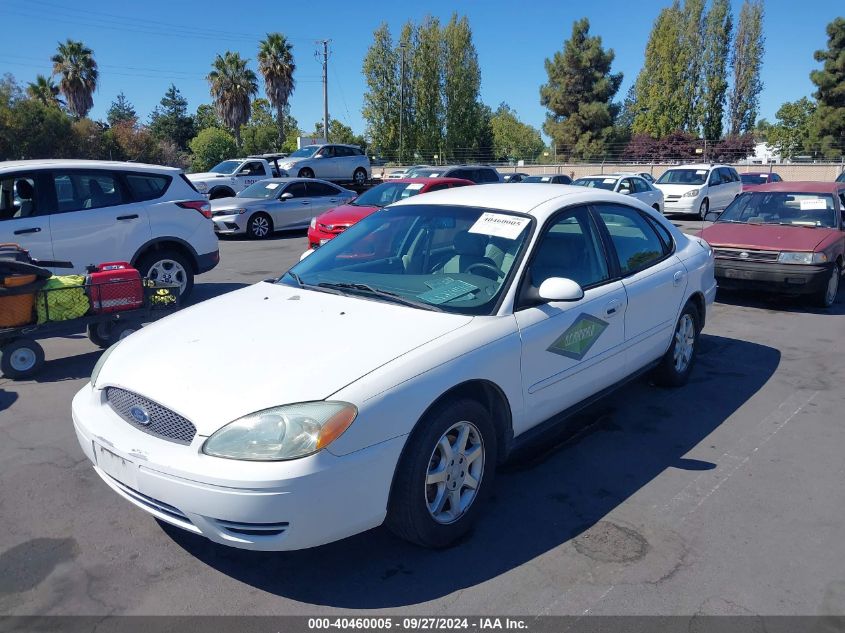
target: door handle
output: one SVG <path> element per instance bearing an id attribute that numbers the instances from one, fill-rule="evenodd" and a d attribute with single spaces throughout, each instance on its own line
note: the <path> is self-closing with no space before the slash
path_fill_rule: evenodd
<path id="1" fill-rule="evenodd" d="M 31 227 L 33 228 L 22 229 L 14 231 L 14 235 L 19 235 L 26 234 L 37 233 L 41 231 L 41 227 Z"/>
<path id="2" fill-rule="evenodd" d="M 129 220 L 138 219 L 140 215 L 136 214 L 130 214 L 132 215 L 117 216 L 116 220 Z"/>
<path id="3" fill-rule="evenodd" d="M 616 314 L 619 310 L 621 308 L 622 302 L 618 300 L 613 300 L 606 305 L 604 313 L 606 317 L 610 317 Z"/>
<path id="4" fill-rule="evenodd" d="M 306 200 L 302 200 L 301 203 L 301 204 L 306 205 L 310 204 L 310 201 Z"/>
<path id="5" fill-rule="evenodd" d="M 673 285 L 676 286 L 680 285 L 684 280 L 687 274 L 683 271 L 676 271 L 673 277 Z"/>

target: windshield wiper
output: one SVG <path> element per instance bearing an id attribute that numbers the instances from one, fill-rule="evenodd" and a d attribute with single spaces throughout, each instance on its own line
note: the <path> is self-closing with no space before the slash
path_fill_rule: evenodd
<path id="1" fill-rule="evenodd" d="M 304 283 L 297 273 L 296 273 L 291 270 L 290 270 L 286 273 L 291 276 L 301 289 L 302 288 L 303 288 L 305 284 Z"/>
<path id="2" fill-rule="evenodd" d="M 402 305 L 435 311 L 442 312 L 442 308 L 422 301 L 417 301 L 406 297 L 400 294 L 375 288 L 369 285 L 361 283 L 329 282 L 322 282 L 316 285 L 319 287 L 341 290 L 355 290 L 368 293 Z"/>

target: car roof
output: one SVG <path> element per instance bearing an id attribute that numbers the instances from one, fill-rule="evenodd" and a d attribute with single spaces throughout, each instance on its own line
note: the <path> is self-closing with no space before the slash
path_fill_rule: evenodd
<path id="1" fill-rule="evenodd" d="M 623 177 L 627 177 L 636 176 L 636 174 L 632 173 L 613 173 L 609 174 L 596 174 L 585 176 L 579 178 L 611 178 L 618 179 Z"/>
<path id="2" fill-rule="evenodd" d="M 318 182 L 332 185 L 340 189 L 344 189 L 340 185 L 322 179 L 316 178 L 294 177 L 276 177 L 270 178 L 262 179 L 252 184 L 267 183 L 273 183 L 286 184 L 296 182 Z"/>
<path id="3" fill-rule="evenodd" d="M 837 193 L 845 189 L 845 183 L 828 182 L 820 181 L 787 181 L 785 182 L 776 182 L 758 185 L 746 191 L 761 192 L 809 193 Z"/>
<path id="4" fill-rule="evenodd" d="M 381 184 L 387 183 L 428 184 L 433 184 L 444 183 L 448 184 L 455 183 L 465 184 L 463 183 L 476 184 L 466 179 L 447 177 L 411 177 L 409 178 L 404 178 L 392 179 L 385 181 Z"/>
<path id="5" fill-rule="evenodd" d="M 48 168 L 72 168 L 81 169 L 100 168 L 117 169 L 131 171 L 151 171 L 180 173 L 182 169 L 171 167 L 141 163 L 118 161 L 85 160 L 77 159 L 31 159 L 27 160 L 9 161 L 0 162 L 0 170 L 17 169 Z"/>
<path id="6" fill-rule="evenodd" d="M 715 168 L 730 168 L 729 165 L 714 163 L 696 163 L 694 164 L 689 164 L 677 165 L 670 167 L 665 171 L 676 169 L 707 169 L 707 170 Z"/>

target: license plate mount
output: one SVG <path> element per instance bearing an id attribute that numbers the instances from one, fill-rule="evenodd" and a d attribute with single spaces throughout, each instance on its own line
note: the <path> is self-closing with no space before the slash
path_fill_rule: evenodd
<path id="1" fill-rule="evenodd" d="M 138 489 L 138 466 L 133 462 L 124 458 L 101 445 L 94 442 L 97 464 L 100 469 L 112 478 L 134 490 Z"/>

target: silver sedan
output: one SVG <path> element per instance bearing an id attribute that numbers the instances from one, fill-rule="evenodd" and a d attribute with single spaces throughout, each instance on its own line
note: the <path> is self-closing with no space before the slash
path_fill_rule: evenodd
<path id="1" fill-rule="evenodd" d="M 307 178 L 273 178 L 259 181 L 240 192 L 234 197 L 223 198 L 210 201 L 215 232 L 221 235 L 245 234 L 252 239 L 265 239 L 275 231 L 307 228 L 313 218 L 334 207 L 345 203 L 358 196 L 355 192 L 323 180 Z"/>
<path id="2" fill-rule="evenodd" d="M 660 213 L 664 213 L 664 200 L 663 193 L 649 182 L 639 173 L 614 173 L 589 176 L 576 179 L 572 184 L 578 186 L 590 187 L 612 191 L 637 198 L 653 208 Z"/>

